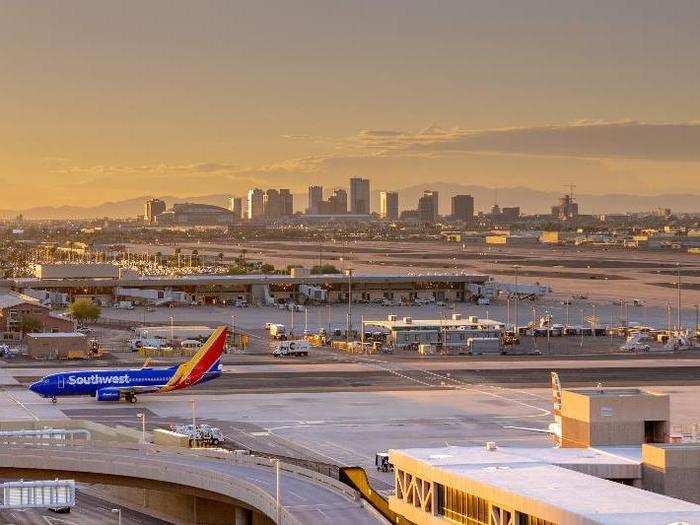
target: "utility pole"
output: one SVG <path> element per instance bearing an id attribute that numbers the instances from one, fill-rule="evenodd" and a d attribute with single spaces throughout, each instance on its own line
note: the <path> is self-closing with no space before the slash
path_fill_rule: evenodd
<path id="1" fill-rule="evenodd" d="M 280 479 L 280 459 L 275 460 L 276 464 L 275 468 L 276 486 L 276 523 L 281 525 L 281 502 Z"/>
<path id="2" fill-rule="evenodd" d="M 672 325 L 671 318 L 671 306 L 670 302 L 667 302 L 667 329 L 670 335 L 672 328 L 671 323 Z"/>
<path id="3" fill-rule="evenodd" d="M 519 305 L 518 282 L 518 273 L 519 265 L 514 265 L 515 275 L 515 291 L 514 289 L 515 297 L 515 331 L 517 336 L 518 330 L 518 315 Z"/>
<path id="4" fill-rule="evenodd" d="M 351 331 L 352 323 L 352 279 L 353 269 L 349 267 L 346 271 L 348 279 L 348 294 L 347 315 L 346 338 L 346 343 L 349 343 Z"/>
<path id="5" fill-rule="evenodd" d="M 681 276 L 680 263 L 677 263 L 677 329 L 680 335 L 682 329 L 681 322 L 682 317 L 681 308 Z"/>

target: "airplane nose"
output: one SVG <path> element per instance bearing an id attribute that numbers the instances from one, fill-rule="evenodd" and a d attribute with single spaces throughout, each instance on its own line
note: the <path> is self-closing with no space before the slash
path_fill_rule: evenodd
<path id="1" fill-rule="evenodd" d="M 42 383 L 40 382 L 35 382 L 31 384 L 30 383 L 29 390 L 41 395 L 42 393 Z"/>

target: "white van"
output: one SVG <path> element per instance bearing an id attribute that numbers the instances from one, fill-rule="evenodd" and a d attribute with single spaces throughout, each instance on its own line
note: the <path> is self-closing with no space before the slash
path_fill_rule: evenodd
<path id="1" fill-rule="evenodd" d="M 200 341 L 192 339 L 188 339 L 180 342 L 180 347 L 184 349 L 197 349 L 199 348 L 203 345 Z"/>

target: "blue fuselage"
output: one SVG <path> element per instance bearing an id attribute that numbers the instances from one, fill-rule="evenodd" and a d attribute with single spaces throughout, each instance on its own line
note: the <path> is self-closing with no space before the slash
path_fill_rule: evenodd
<path id="1" fill-rule="evenodd" d="M 47 375 L 40 380 L 30 385 L 29 389 L 44 397 L 51 398 L 66 396 L 86 395 L 95 396 L 98 391 L 109 392 L 125 391 L 142 392 L 156 392 L 166 385 L 176 371 L 178 366 L 163 368 L 116 369 L 102 370 L 86 370 L 71 372 L 64 372 Z M 205 382 L 220 376 L 221 368 L 218 364 L 205 374 L 197 383 Z"/>

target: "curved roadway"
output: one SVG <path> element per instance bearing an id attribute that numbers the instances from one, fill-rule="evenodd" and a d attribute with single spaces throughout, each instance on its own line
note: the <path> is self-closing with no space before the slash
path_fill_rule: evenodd
<path id="1" fill-rule="evenodd" d="M 80 474 L 125 477 L 168 483 L 199 489 L 237 500 L 257 509 L 274 520 L 276 516 L 275 494 L 276 490 L 276 472 L 265 460 L 258 458 L 220 458 L 192 453 L 179 453 L 172 450 L 150 448 L 146 450 L 119 447 L 101 448 L 12 445 L 2 445 L 0 449 L 0 476 L 20 471 L 27 477 L 52 477 L 59 472 L 72 475 L 80 482 Z M 281 470 L 280 492 L 282 505 L 281 524 L 288 525 L 322 524 L 337 525 L 375 525 L 385 522 L 363 504 L 349 488 L 344 489 L 340 482 L 286 465 Z"/>

